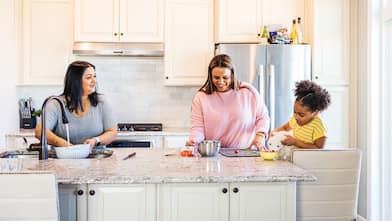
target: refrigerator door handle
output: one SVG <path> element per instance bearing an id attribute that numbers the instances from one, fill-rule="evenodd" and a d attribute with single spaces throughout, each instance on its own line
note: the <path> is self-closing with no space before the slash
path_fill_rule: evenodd
<path id="1" fill-rule="evenodd" d="M 263 98 L 263 102 L 267 101 L 266 100 L 265 89 L 265 80 L 264 71 L 264 67 L 263 65 L 259 65 L 258 69 L 259 81 L 259 92 L 262 98 Z"/>
<path id="2" fill-rule="evenodd" d="M 269 93 L 270 115 L 271 129 L 272 131 L 275 127 L 275 66 L 271 64 L 269 66 Z"/>

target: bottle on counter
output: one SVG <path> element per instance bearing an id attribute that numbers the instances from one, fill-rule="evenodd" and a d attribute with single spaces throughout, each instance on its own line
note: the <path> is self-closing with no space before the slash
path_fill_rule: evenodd
<path id="1" fill-rule="evenodd" d="M 260 44 L 267 44 L 269 39 L 269 35 L 268 33 L 267 26 L 265 25 L 263 26 L 263 30 L 262 32 Z"/>
<path id="2" fill-rule="evenodd" d="M 296 29 L 298 37 L 298 44 L 300 44 L 304 43 L 303 38 L 302 25 L 301 21 L 301 17 L 298 17 L 297 20 Z"/>
<path id="3" fill-rule="evenodd" d="M 290 35 L 291 40 L 291 44 L 298 44 L 298 34 L 296 24 L 296 19 L 293 19 L 292 24 L 292 29 Z"/>

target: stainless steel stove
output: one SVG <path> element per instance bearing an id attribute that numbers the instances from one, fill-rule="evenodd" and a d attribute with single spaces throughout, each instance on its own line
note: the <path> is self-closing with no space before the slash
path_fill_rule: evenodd
<path id="1" fill-rule="evenodd" d="M 125 131 L 129 132 L 136 131 L 162 131 L 162 123 L 118 123 L 118 131 Z"/>

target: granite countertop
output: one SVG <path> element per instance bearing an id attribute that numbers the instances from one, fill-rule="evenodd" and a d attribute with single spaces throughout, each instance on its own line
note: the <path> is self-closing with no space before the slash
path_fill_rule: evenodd
<path id="1" fill-rule="evenodd" d="M 219 155 L 215 157 L 180 157 L 178 150 L 158 149 L 124 148 L 117 148 L 111 157 L 104 159 L 50 159 L 47 161 L 39 161 L 36 159 L 0 159 L 0 173 L 17 173 L 50 171 L 55 172 L 59 183 L 68 184 L 145 184 L 150 183 L 154 184 L 171 183 L 220 183 L 243 182 L 285 182 L 308 181 L 315 181 L 316 177 L 307 171 L 287 161 L 265 161 L 259 157 L 247 157 L 229 158 Z M 135 156 L 127 160 L 122 159 L 131 152 L 136 152 Z"/>
<path id="2" fill-rule="evenodd" d="M 135 131 L 131 132 L 125 131 L 119 131 L 117 135 L 117 137 L 121 138 L 123 136 L 157 136 L 178 135 L 189 135 L 189 128 L 178 128 L 168 127 L 170 128 L 165 128 L 164 127 L 162 131 Z M 21 129 L 16 131 L 15 131 L 5 134 L 6 137 L 34 137 L 35 134 L 34 129 Z"/>

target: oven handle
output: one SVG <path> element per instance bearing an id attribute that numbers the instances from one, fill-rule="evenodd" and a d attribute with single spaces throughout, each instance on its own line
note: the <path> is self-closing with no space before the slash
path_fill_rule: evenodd
<path id="1" fill-rule="evenodd" d="M 136 148 L 150 148 L 154 147 L 154 142 L 155 141 L 146 139 L 148 140 L 143 139 L 143 140 L 124 139 L 123 139 L 118 139 L 120 140 L 116 140 L 111 143 L 107 145 L 107 147 L 114 148 L 125 148 L 129 147 Z"/>

